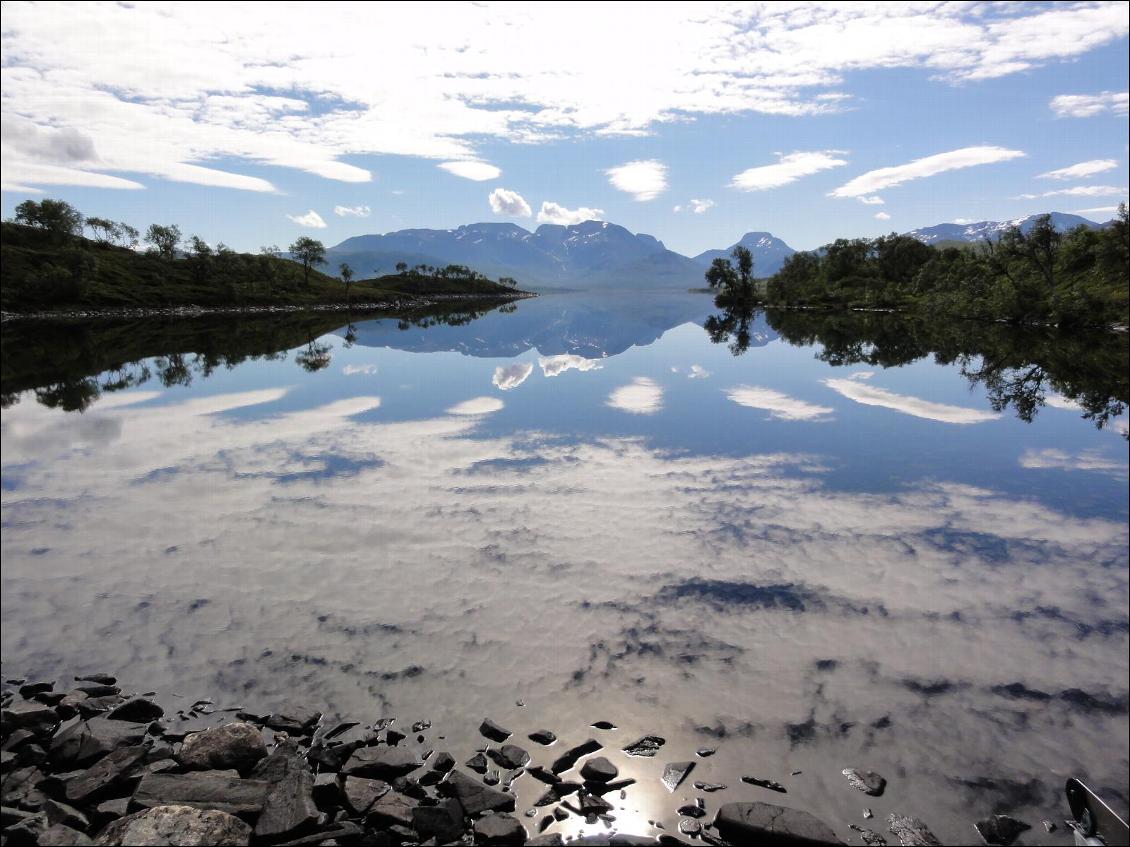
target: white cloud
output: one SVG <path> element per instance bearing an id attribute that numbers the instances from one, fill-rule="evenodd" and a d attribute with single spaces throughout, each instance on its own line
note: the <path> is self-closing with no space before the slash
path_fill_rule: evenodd
<path id="1" fill-rule="evenodd" d="M 600 369 L 602 365 L 599 360 L 586 358 L 575 354 L 562 354 L 558 355 L 540 357 L 538 361 L 539 366 L 546 377 L 554 377 L 569 370 L 577 370 L 583 372 Z"/>
<path id="2" fill-rule="evenodd" d="M 857 198 L 871 195 L 877 191 L 898 186 L 908 181 L 927 177 L 953 170 L 1011 160 L 1026 155 L 1022 151 L 993 146 L 969 147 L 917 159 L 902 165 L 878 169 L 862 174 L 831 192 L 830 196 L 840 198 Z"/>
<path id="3" fill-rule="evenodd" d="M 771 418 L 787 421 L 812 421 L 816 422 L 829 420 L 834 409 L 809 403 L 768 388 L 743 385 L 726 390 L 727 397 L 733 402 L 746 407 L 768 411 Z"/>
<path id="4" fill-rule="evenodd" d="M 1113 186 L 1075 186 L 1067 188 L 1049 191 L 1038 194 L 1027 194 L 1019 195 L 1020 199 L 1033 199 L 1060 196 L 1076 196 L 1093 197 L 1119 195 L 1127 193 L 1127 189 Z"/>
<path id="5" fill-rule="evenodd" d="M 1028 448 L 1018 461 L 1021 466 L 1030 469 L 1051 469 L 1071 471 L 1096 471 L 1124 477 L 1127 473 L 1126 462 L 1109 457 L 1094 449 L 1073 453 L 1054 448 L 1040 449 Z"/>
<path id="6" fill-rule="evenodd" d="M 464 160 L 462 161 L 452 161 L 440 163 L 436 166 L 462 178 L 475 181 L 486 181 L 498 178 L 501 174 L 501 170 L 497 167 L 488 163 L 478 161 Z"/>
<path id="7" fill-rule="evenodd" d="M 294 223 L 302 227 L 318 229 L 325 229 L 327 225 L 320 215 L 315 210 L 308 210 L 305 214 L 295 215 L 287 214 L 286 217 Z"/>
<path id="8" fill-rule="evenodd" d="M 365 364 L 353 364 L 345 365 L 342 369 L 342 373 L 347 376 L 358 375 L 373 375 L 378 372 L 378 368 L 377 364 L 367 363 Z"/>
<path id="9" fill-rule="evenodd" d="M 909 415 L 945 423 L 960 424 L 973 424 L 996 420 L 1000 415 L 975 409 L 938 403 L 911 396 L 898 394 L 861 382 L 857 379 L 826 379 L 821 381 L 828 387 L 845 397 L 863 405 L 876 406 L 891 409 Z"/>
<path id="10" fill-rule="evenodd" d="M 580 223 L 587 220 L 599 220 L 603 218 L 604 214 L 603 210 L 585 207 L 580 207 L 576 209 L 569 209 L 557 203 L 550 201 L 543 201 L 537 216 L 538 223 L 569 225 Z"/>
<path id="11" fill-rule="evenodd" d="M 891 215 L 883 211 L 875 213 L 874 218 L 877 220 L 881 220 L 883 221 L 890 220 Z"/>
<path id="12" fill-rule="evenodd" d="M 511 390 L 519 386 L 529 377 L 533 370 L 533 364 L 529 362 L 522 362 L 496 368 L 492 378 L 493 385 L 503 391 Z"/>
<path id="13" fill-rule="evenodd" d="M 1113 215 L 1118 212 L 1118 206 L 1106 206 L 1102 207 L 1095 207 L 1073 211 L 1072 214 L 1084 215 L 1093 214 L 1106 214 Z"/>
<path id="14" fill-rule="evenodd" d="M 334 214 L 340 217 L 349 217 L 366 218 L 370 216 L 371 210 L 368 205 L 359 205 L 350 207 L 338 205 L 334 207 Z"/>
<path id="15" fill-rule="evenodd" d="M 846 160 L 839 158 L 840 151 L 800 151 L 787 154 L 778 154 L 778 162 L 774 164 L 750 168 L 734 176 L 730 186 L 746 191 L 757 191 L 775 188 L 788 184 L 806 176 L 847 164 Z"/>
<path id="16" fill-rule="evenodd" d="M 483 396 L 464 401 L 446 409 L 448 415 L 469 416 L 478 416 L 497 412 L 504 407 L 503 401 L 497 398 L 488 396 Z"/>
<path id="17" fill-rule="evenodd" d="M 633 414 L 654 414 L 662 408 L 663 390 L 654 380 L 646 377 L 637 377 L 632 383 L 618 388 L 611 392 L 606 403 L 610 407 Z"/>
<path id="18" fill-rule="evenodd" d="M 476 159 L 476 144 L 492 140 L 523 144 L 587 134 L 639 136 L 657 125 L 703 115 L 810 115 L 841 111 L 850 100 L 846 82 L 853 73 L 911 68 L 932 72 L 938 84 L 995 77 L 1075 58 L 1127 35 L 1124 4 L 990 5 L 851 4 L 803 7 L 662 4 L 650 10 L 644 22 L 631 4 L 610 4 L 601 9 L 601 27 L 566 6 L 540 7 L 535 15 L 520 5 L 483 8 L 474 3 L 447 7 L 374 5 L 359 13 L 348 5 L 325 4 L 312 28 L 305 8 L 283 4 L 265 16 L 257 4 L 231 2 L 202 15 L 191 4 L 6 4 L 1 46 L 4 57 L 3 115 L 18 116 L 41 133 L 58 133 L 62 152 L 98 152 L 78 169 L 90 173 L 135 173 L 259 191 L 270 190 L 254 178 L 183 170 L 226 160 L 271 165 L 347 182 L 369 182 L 370 171 L 347 162 L 357 155 L 408 155 L 453 163 Z M 21 153 L 4 132 L 5 182 L 34 187 L 28 166 L 53 163 L 60 150 L 39 146 Z M 1126 95 L 1104 93 L 1090 106 L 1075 95 L 1053 101 L 1067 114 L 1125 110 Z M 387 32 L 427 33 L 426 37 L 394 39 L 374 51 L 375 39 Z M 584 61 L 577 61 L 577 45 L 584 45 Z M 93 32 L 100 49 L 88 49 Z"/>
<path id="19" fill-rule="evenodd" d="M 691 210 L 694 214 L 703 214 L 716 205 L 714 201 L 710 199 L 704 199 L 692 198 L 690 202 Z"/>
<path id="20" fill-rule="evenodd" d="M 516 217 L 532 217 L 532 210 L 529 204 L 519 193 L 503 188 L 495 188 L 488 196 L 489 204 L 494 214 Z"/>
<path id="21" fill-rule="evenodd" d="M 1083 179 L 1093 175 L 1117 168 L 1118 164 L 1117 160 L 1111 159 L 1100 159 L 1082 162 L 1066 167 L 1039 174 L 1037 178 L 1045 178 L 1058 180 L 1077 179 Z"/>
<path id="22" fill-rule="evenodd" d="M 637 201 L 647 201 L 653 199 L 667 189 L 667 166 L 657 160 L 638 160 L 605 170 L 611 185 L 619 190 L 633 195 Z"/>
<path id="23" fill-rule="evenodd" d="M 1130 92 L 1104 92 L 1093 95 L 1058 95 L 1049 102 L 1050 107 L 1057 117 L 1090 117 L 1106 113 L 1117 115 L 1126 115 L 1130 109 Z"/>
<path id="24" fill-rule="evenodd" d="M 956 218 L 951 222 L 959 225 L 967 225 L 976 222 L 975 219 L 969 218 Z"/>
<path id="25" fill-rule="evenodd" d="M 870 196 L 862 196 L 858 198 L 864 205 L 884 205 L 885 203 L 882 197 L 875 195 Z"/>
<path id="26" fill-rule="evenodd" d="M 689 369 L 687 376 L 687 378 L 692 379 L 708 378 L 712 375 L 708 370 L 697 364 L 692 364 Z"/>
<path id="27" fill-rule="evenodd" d="M 144 185 L 134 181 L 104 173 L 54 165 L 31 163 L 22 163 L 10 164 L 6 158 L 4 164 L 5 182 L 32 183 L 39 185 L 65 185 L 89 188 L 97 188 L 135 190 L 144 189 Z M 15 177 L 9 176 L 10 171 L 19 175 Z"/>

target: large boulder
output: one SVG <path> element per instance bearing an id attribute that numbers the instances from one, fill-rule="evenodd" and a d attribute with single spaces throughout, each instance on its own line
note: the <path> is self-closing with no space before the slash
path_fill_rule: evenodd
<path id="1" fill-rule="evenodd" d="M 787 845 L 843 844 L 829 826 L 808 812 L 761 802 L 735 802 L 722 805 L 713 823 L 725 840 L 735 843 L 769 843 Z"/>
<path id="2" fill-rule="evenodd" d="M 235 769 L 242 772 L 249 770 L 268 754 L 260 731 L 249 723 L 237 722 L 190 734 L 186 737 L 176 759 L 187 770 L 212 770 Z"/>
<path id="3" fill-rule="evenodd" d="M 474 825 L 474 840 L 476 845 L 522 845 L 526 843 L 528 837 L 525 829 L 519 819 L 507 814 L 492 814 L 481 817 Z"/>
<path id="4" fill-rule="evenodd" d="M 451 771 L 440 785 L 440 791 L 447 795 L 455 797 L 461 804 L 466 815 L 470 817 L 475 817 L 488 811 L 509 812 L 515 810 L 515 798 L 513 794 L 499 791 L 486 786 L 474 779 L 459 771 Z"/>
<path id="5" fill-rule="evenodd" d="M 167 805 L 153 808 L 110 822 L 93 843 L 106 847 L 120 847 L 124 845 L 138 845 L 144 847 L 217 847 L 221 846 L 242 847 L 249 844 L 251 828 L 237 817 L 222 811 L 199 809 L 181 805 Z"/>
<path id="6" fill-rule="evenodd" d="M 265 803 L 270 784 L 263 780 L 242 779 L 230 772 L 222 771 L 204 771 L 185 774 L 152 773 L 143 777 L 133 795 L 133 805 L 151 808 L 172 805 L 218 810 L 234 814 L 259 815 Z"/>
<path id="7" fill-rule="evenodd" d="M 253 831 L 257 839 L 277 840 L 289 834 L 298 832 L 317 821 L 319 813 L 313 799 L 313 776 L 293 741 L 277 746 L 269 757 L 263 760 L 256 766 L 253 776 L 269 782 L 263 810 Z"/>
<path id="8" fill-rule="evenodd" d="M 423 766 L 423 762 L 416 753 L 404 748 L 383 746 L 358 748 L 347 761 L 342 770 L 346 775 L 368 777 L 389 780 L 406 774 Z"/>

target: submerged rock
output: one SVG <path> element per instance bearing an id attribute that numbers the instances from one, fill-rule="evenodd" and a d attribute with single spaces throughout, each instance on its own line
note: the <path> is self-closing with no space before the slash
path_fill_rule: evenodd
<path id="1" fill-rule="evenodd" d="M 552 744 L 557 740 L 557 736 L 552 731 L 541 729 L 529 734 L 528 738 L 536 743 L 547 746 Z"/>
<path id="2" fill-rule="evenodd" d="M 591 738 L 581 744 L 569 749 L 555 760 L 551 765 L 550 769 L 555 773 L 561 773 L 572 769 L 579 759 L 602 748 L 601 743 Z"/>
<path id="3" fill-rule="evenodd" d="M 871 796 L 881 796 L 885 790 L 886 780 L 880 775 L 872 771 L 865 771 L 849 768 L 842 771 L 843 775 L 847 778 L 850 785 Z"/>
<path id="4" fill-rule="evenodd" d="M 484 719 L 480 726 L 480 732 L 484 737 L 497 742 L 502 742 L 508 739 L 512 735 L 511 731 L 504 728 L 490 719 Z"/>
<path id="5" fill-rule="evenodd" d="M 858 826 L 854 824 L 849 824 L 849 828 L 858 833 L 860 838 L 867 847 L 885 847 L 887 843 L 886 839 L 881 835 L 872 830 Z"/>
<path id="6" fill-rule="evenodd" d="M 512 770 L 523 767 L 530 762 L 530 754 L 524 749 L 514 744 L 505 744 L 498 750 L 492 750 L 488 752 L 490 758 L 501 767 Z"/>
<path id="7" fill-rule="evenodd" d="M 888 815 L 888 827 L 890 832 L 899 838 L 900 844 L 904 847 L 940 847 L 941 843 L 921 820 L 892 813 Z"/>
<path id="8" fill-rule="evenodd" d="M 997 814 L 976 822 L 973 826 L 986 845 L 998 845 L 1002 847 L 1009 847 L 1024 832 L 1032 827 L 1028 824 L 1004 814 Z"/>
<path id="9" fill-rule="evenodd" d="M 651 735 L 646 735 L 623 748 L 623 751 L 629 755 L 643 757 L 654 757 L 659 749 L 665 744 L 665 739 L 659 736 Z"/>
<path id="10" fill-rule="evenodd" d="M 750 776 L 742 776 L 742 782 L 760 787 L 780 793 L 787 793 L 787 789 L 779 783 L 769 779 L 763 779 Z"/>
<path id="11" fill-rule="evenodd" d="M 223 845 L 242 847 L 249 844 L 251 828 L 237 817 L 221 811 L 200 809 L 179 805 L 165 805 L 145 810 L 110 823 L 93 843 L 107 847 L 120 847 L 124 845 L 151 845 L 155 847 L 219 847 Z"/>
<path id="12" fill-rule="evenodd" d="M 188 770 L 213 770 L 233 768 L 239 771 L 247 771 L 267 756 L 267 750 L 260 731 L 249 723 L 237 722 L 190 734 L 186 737 L 175 759 Z"/>
<path id="13" fill-rule="evenodd" d="M 674 792 L 695 766 L 694 761 L 686 761 L 666 764 L 661 779 L 670 792 Z"/>
<path id="14" fill-rule="evenodd" d="M 842 844 L 829 826 L 808 812 L 761 802 L 736 802 L 722 805 L 713 823 L 725 840 L 735 843 L 826 844 Z"/>

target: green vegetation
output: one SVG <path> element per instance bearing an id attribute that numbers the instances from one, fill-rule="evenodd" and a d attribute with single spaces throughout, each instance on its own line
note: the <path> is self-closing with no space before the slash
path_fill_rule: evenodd
<path id="1" fill-rule="evenodd" d="M 350 267 L 343 265 L 340 279 L 316 270 L 325 262 L 325 246 L 312 238 L 299 238 L 290 248 L 297 262 L 283 257 L 276 246 L 264 247 L 259 254 L 237 253 L 221 243 L 213 247 L 195 235 L 185 242 L 178 226 L 152 224 L 140 240 L 137 228 L 98 217 L 86 218 L 64 201 L 47 199 L 20 203 L 11 221 L 0 224 L 0 308 L 7 312 L 94 310 L 187 306 L 216 307 L 321 305 L 359 300 L 365 302 L 385 301 L 399 297 L 512 295 L 517 285 L 512 279 L 497 283 L 462 266 L 419 269 L 358 281 Z M 142 239 L 149 247 L 144 253 L 137 250 Z"/>
<path id="2" fill-rule="evenodd" d="M 1110 226 L 1101 230 L 1079 227 L 1067 233 L 1057 232 L 1048 216 L 1042 216 L 1026 234 L 1014 226 L 998 238 L 974 245 L 930 247 L 909 236 L 893 234 L 874 239 L 840 239 L 816 252 L 794 254 L 764 286 L 763 297 L 767 306 L 803 306 L 893 309 L 923 315 L 997 320 L 1017 324 L 1050 324 L 1065 327 L 1108 326 L 1128 323 L 1128 269 L 1130 265 L 1130 230 L 1125 203 Z"/>

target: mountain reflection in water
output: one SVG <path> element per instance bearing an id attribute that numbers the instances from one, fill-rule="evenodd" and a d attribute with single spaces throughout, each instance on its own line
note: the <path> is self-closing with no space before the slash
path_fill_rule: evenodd
<path id="1" fill-rule="evenodd" d="M 737 317 L 748 345 L 713 344 L 703 325 L 715 310 L 706 296 L 666 294 L 643 300 L 557 295 L 422 328 L 393 318 L 338 327 L 317 317 L 234 324 L 5 329 L 3 340 L 3 656 L 5 671 L 49 678 L 101 669 L 140 686 L 252 707 L 302 701 L 370 721 L 380 715 L 434 719 L 460 761 L 480 742 L 473 730 L 486 715 L 522 734 L 546 725 L 570 745 L 591 721 L 615 722 L 606 744 L 618 748 L 647 732 L 667 737 L 662 760 L 692 759 L 699 746 L 719 748 L 694 775 L 731 786 L 707 800 L 778 799 L 739 781 L 746 773 L 786 783 L 785 804 L 816 812 L 846 839 L 862 808 L 921 816 L 944 842 L 966 842 L 972 820 L 1003 811 L 1035 824 L 1027 843 L 1052 842 L 1037 822 L 1062 817 L 1062 781 L 1080 775 L 1124 810 L 1127 800 L 1127 488 L 1125 339 L 1065 339 L 992 327 L 930 327 L 883 315 L 751 314 Z M 668 795 L 644 761 L 612 755 L 624 776 L 645 777 L 624 820 L 675 825 L 682 794 Z M 873 768 L 891 782 L 883 798 L 865 797 L 845 784 L 843 767 Z M 529 779 L 516 781 L 520 812 L 540 793 Z M 321 369 L 309 373 L 297 359 L 312 348 Z"/>

